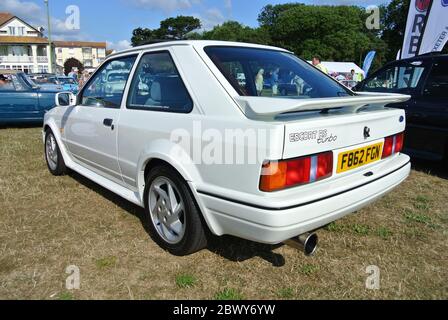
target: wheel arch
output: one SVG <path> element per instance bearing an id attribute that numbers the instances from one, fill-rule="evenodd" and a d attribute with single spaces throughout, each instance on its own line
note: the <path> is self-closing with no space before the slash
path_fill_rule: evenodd
<path id="1" fill-rule="evenodd" d="M 150 170 L 158 165 L 165 165 L 177 172 L 185 181 L 199 210 L 200 213 L 203 220 L 210 231 L 215 234 L 219 234 L 219 228 L 215 220 L 208 213 L 206 206 L 201 200 L 197 192 L 196 187 L 198 183 L 202 182 L 199 173 L 194 165 L 191 163 L 183 165 L 169 156 L 162 154 L 153 154 L 150 156 L 148 155 L 142 163 L 138 176 L 138 186 L 141 197 L 141 202 L 144 203 L 144 199 L 145 179 Z"/>

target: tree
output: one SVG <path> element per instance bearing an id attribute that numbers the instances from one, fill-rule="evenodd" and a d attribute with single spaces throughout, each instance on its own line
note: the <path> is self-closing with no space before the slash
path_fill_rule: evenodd
<path id="1" fill-rule="evenodd" d="M 387 43 L 386 58 L 388 61 L 395 60 L 398 52 L 401 48 L 404 40 L 404 35 L 406 27 L 407 17 L 409 9 L 410 0 L 392 0 L 389 5 L 381 7 L 381 22 L 383 29 L 381 39 Z"/>
<path id="2" fill-rule="evenodd" d="M 265 7 L 259 17 L 261 27 L 265 27 L 269 31 L 273 44 L 290 49 L 305 59 L 311 59 L 313 55 L 319 54 L 323 59 L 333 61 L 353 61 L 360 64 L 369 50 L 385 51 L 385 45 L 375 32 L 368 30 L 365 25 L 367 15 L 364 9 L 356 6 L 312 6 L 301 4 L 285 4 L 287 5 L 269 6 Z M 380 52 L 379 58 L 385 55 Z"/>
<path id="3" fill-rule="evenodd" d="M 71 72 L 73 68 L 77 68 L 78 70 L 78 72 L 82 72 L 84 69 L 84 67 L 82 63 L 78 60 L 74 58 L 70 58 L 66 60 L 64 64 L 64 74 L 67 75 Z"/>
<path id="4" fill-rule="evenodd" d="M 206 32 L 202 35 L 202 39 L 207 40 L 218 40 L 229 41 L 246 42 L 264 44 L 270 41 L 268 32 L 264 32 L 259 28 L 254 29 L 243 25 L 238 22 L 234 21 L 228 21 L 220 25 L 216 26 L 210 31 Z"/>
<path id="5" fill-rule="evenodd" d="M 189 34 L 193 31 L 201 28 L 201 24 L 200 20 L 194 17 L 190 16 L 178 16 L 178 17 L 166 19 L 160 22 L 160 26 L 158 29 L 138 28 L 134 29 L 132 35 L 131 42 L 133 46 L 137 46 L 151 41 L 155 41 L 159 40 L 168 39 L 178 40 L 187 39 Z"/>
<path id="6" fill-rule="evenodd" d="M 170 39 L 175 39 L 179 40 L 186 39 L 187 34 L 193 31 L 201 28 L 201 21 L 197 18 L 190 16 L 178 16 L 175 18 L 170 18 L 163 20 L 160 24 L 159 33 L 163 38 Z"/>
<path id="7" fill-rule="evenodd" d="M 133 47 L 138 46 L 143 44 L 146 42 L 151 40 L 155 38 L 155 33 L 153 30 L 146 28 L 138 28 L 133 30 L 131 41 Z"/>

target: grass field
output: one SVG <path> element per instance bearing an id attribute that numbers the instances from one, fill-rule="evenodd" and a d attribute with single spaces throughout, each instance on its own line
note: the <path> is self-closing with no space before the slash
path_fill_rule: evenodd
<path id="1" fill-rule="evenodd" d="M 142 210 L 76 174 L 58 178 L 51 176 L 47 170 L 43 157 L 43 148 L 39 128 L 0 129 L 0 299 L 286 299 L 408 299 L 448 299 L 448 179 L 441 171 L 413 170 L 411 177 L 396 190 L 378 202 L 319 231 L 320 247 L 315 257 L 308 258 L 287 246 L 266 246 L 230 237 L 213 238 L 208 249 L 187 257 L 174 257 L 160 249 L 149 237 L 142 223 Z M 381 290 L 366 290 L 365 283 L 368 276 L 365 268 L 370 265 L 379 266 L 381 273 Z M 81 290 L 68 291 L 65 286 L 68 265 L 75 265 L 80 268 Z"/>

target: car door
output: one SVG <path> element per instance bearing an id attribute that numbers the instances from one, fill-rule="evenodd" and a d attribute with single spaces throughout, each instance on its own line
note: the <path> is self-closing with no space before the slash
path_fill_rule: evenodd
<path id="1" fill-rule="evenodd" d="M 193 101 L 187 89 L 180 73 L 169 50 L 146 52 L 140 59 L 130 86 L 126 107 L 122 111 L 119 125 L 120 133 L 118 138 L 119 158 L 123 179 L 127 187 L 133 189 L 137 188 L 137 174 L 140 157 L 145 147 L 152 143 L 158 143 L 162 141 L 169 141 L 172 130 L 176 130 L 189 119 L 185 116 L 193 110 Z"/>
<path id="2" fill-rule="evenodd" d="M 78 105 L 69 109 L 65 118 L 62 122 L 65 143 L 74 160 L 78 163 L 105 177 L 111 178 L 120 184 L 122 182 L 120 169 L 117 158 L 117 137 L 118 129 L 117 124 L 119 120 L 121 105 L 127 80 L 131 71 L 137 56 L 133 55 L 117 58 L 106 62 L 92 77 L 78 96 Z M 107 75 L 112 70 L 120 70 L 125 76 L 124 80 L 120 87 L 114 86 L 115 90 L 113 92 L 108 89 L 110 85 Z"/>
<path id="3" fill-rule="evenodd" d="M 4 79 L 0 85 L 0 120 L 3 122 L 39 119 L 38 100 L 38 92 L 29 86 L 27 84 L 18 74 L 3 74 L 1 79 Z"/>
<path id="4" fill-rule="evenodd" d="M 421 157 L 437 160 L 441 160 L 446 155 L 446 151 L 448 136 L 448 60 L 443 61 L 435 61 L 431 69 L 424 85 L 422 86 L 420 94 L 416 95 L 407 110 L 408 124 L 408 141 L 407 146 L 413 153 L 417 154 Z"/>

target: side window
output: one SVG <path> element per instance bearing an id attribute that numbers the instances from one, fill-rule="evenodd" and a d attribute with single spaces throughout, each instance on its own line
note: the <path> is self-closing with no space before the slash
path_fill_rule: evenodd
<path id="1" fill-rule="evenodd" d="M 185 113 L 191 112 L 193 105 L 192 101 L 172 59 L 169 52 L 158 52 L 145 54 L 142 58 L 138 66 L 131 86 L 127 105 L 128 109 L 152 110 Z"/>
<path id="2" fill-rule="evenodd" d="M 440 98 L 448 98 L 448 61 L 444 61 L 434 64 L 433 68 L 430 74 L 424 90 L 424 94 L 428 96 Z"/>
<path id="3" fill-rule="evenodd" d="M 109 61 L 98 71 L 88 83 L 86 87 L 82 92 L 81 103 L 84 106 L 91 106 L 115 108 L 119 108 L 122 100 L 125 87 L 130 73 L 136 59 L 136 56 L 121 58 Z"/>
<path id="4" fill-rule="evenodd" d="M 374 77 L 366 82 L 364 89 L 368 91 L 387 91 L 394 92 L 407 91 L 411 89 L 415 89 L 419 84 L 423 74 L 425 67 L 421 62 L 413 62 L 412 64 L 400 65 L 392 66 L 384 70 Z"/>

